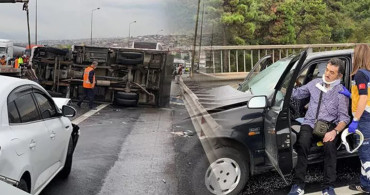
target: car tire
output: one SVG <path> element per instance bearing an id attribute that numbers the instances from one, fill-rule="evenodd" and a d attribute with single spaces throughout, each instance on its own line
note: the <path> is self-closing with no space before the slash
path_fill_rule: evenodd
<path id="1" fill-rule="evenodd" d="M 114 101 L 115 105 L 129 107 L 136 107 L 138 103 L 138 100 L 123 99 L 121 98 L 115 98 Z"/>
<path id="2" fill-rule="evenodd" d="M 138 94 L 134 93 L 130 93 L 119 91 L 117 91 L 115 95 L 115 98 L 117 98 L 131 100 L 138 100 Z"/>
<path id="3" fill-rule="evenodd" d="M 65 164 L 59 175 L 62 179 L 67 179 L 71 171 L 72 167 L 73 152 L 74 150 L 72 137 L 71 136 L 69 142 L 68 146 L 68 150 L 66 156 Z"/>
<path id="4" fill-rule="evenodd" d="M 18 184 L 17 188 L 28 193 L 30 192 L 28 185 L 25 179 L 23 178 L 21 178 Z"/>
<path id="5" fill-rule="evenodd" d="M 222 147 L 215 149 L 214 154 L 215 158 L 210 160 L 209 161 L 206 155 L 198 162 L 193 171 L 192 184 L 194 193 L 198 195 L 224 194 L 233 195 L 239 194 L 243 189 L 249 179 L 249 163 L 247 159 L 237 150 L 233 148 L 229 147 Z M 217 170 L 217 173 L 215 173 L 211 170 Z M 220 187 L 218 185 L 220 183 L 224 185 Z"/>

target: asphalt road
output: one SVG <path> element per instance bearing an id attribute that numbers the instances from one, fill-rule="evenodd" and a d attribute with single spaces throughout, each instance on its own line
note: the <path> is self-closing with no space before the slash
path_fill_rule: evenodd
<path id="1" fill-rule="evenodd" d="M 104 177 L 118 158 L 118 155 L 125 138 L 130 132 L 134 123 L 133 122 L 137 120 L 140 114 L 139 109 L 134 109 L 116 110 L 109 107 L 106 108 L 79 124 L 81 133 L 74 155 L 72 171 L 68 179 L 64 180 L 56 178 L 43 190 L 42 195 L 53 195 L 78 194 L 80 195 L 95 194 L 100 191 L 100 189 L 103 184 Z"/>

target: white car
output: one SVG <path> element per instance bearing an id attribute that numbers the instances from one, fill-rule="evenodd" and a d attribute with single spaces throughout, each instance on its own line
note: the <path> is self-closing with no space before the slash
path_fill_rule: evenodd
<path id="1" fill-rule="evenodd" d="M 51 96 L 39 85 L 32 81 L 3 76 L 0 76 L 0 180 L 4 181 L 25 191 L 32 194 L 39 194 L 52 179 L 58 174 L 63 178 L 67 178 L 71 170 L 73 153 L 79 137 L 79 126 L 72 124 L 68 117 L 73 117 L 76 113 L 75 109 L 66 105 L 60 105 L 61 110 Z M 59 98 L 58 102 L 62 102 Z"/>

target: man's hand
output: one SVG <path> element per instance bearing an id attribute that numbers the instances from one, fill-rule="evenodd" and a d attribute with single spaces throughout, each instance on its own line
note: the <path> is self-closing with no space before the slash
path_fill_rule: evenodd
<path id="1" fill-rule="evenodd" d="M 334 140 L 337 134 L 336 130 L 332 130 L 332 131 L 326 133 L 323 139 L 323 142 L 329 142 Z"/>
<path id="2" fill-rule="evenodd" d="M 339 93 L 344 95 L 349 98 L 351 98 L 351 94 L 349 90 L 344 86 L 343 85 L 343 90 L 338 92 Z"/>
<path id="3" fill-rule="evenodd" d="M 356 129 L 358 129 L 358 125 L 359 121 L 355 121 L 353 120 L 350 124 L 348 130 L 349 133 L 355 133 Z"/>

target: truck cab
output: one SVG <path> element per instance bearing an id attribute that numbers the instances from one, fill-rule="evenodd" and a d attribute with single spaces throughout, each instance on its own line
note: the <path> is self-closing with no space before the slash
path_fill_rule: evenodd
<path id="1" fill-rule="evenodd" d="M 7 61 L 7 64 L 9 64 L 9 62 L 13 57 L 13 42 L 9 40 L 1 39 L 0 40 L 0 57 L 4 55 Z"/>

